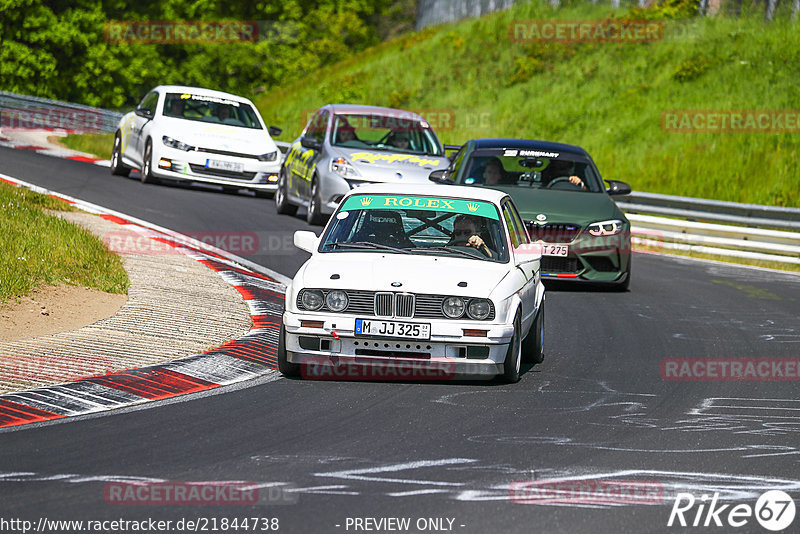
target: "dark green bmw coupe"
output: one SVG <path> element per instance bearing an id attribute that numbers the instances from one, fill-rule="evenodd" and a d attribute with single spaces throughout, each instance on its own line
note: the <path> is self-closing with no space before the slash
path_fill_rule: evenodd
<path id="1" fill-rule="evenodd" d="M 587 152 L 578 146 L 542 141 L 515 139 L 473 139 L 461 147 L 448 169 L 432 172 L 430 180 L 441 183 L 489 187 L 507 192 L 514 200 L 533 240 L 542 243 L 542 276 L 553 279 L 596 283 L 626 290 L 630 284 L 631 267 L 630 223 L 609 195 L 630 194 L 631 188 L 624 182 L 602 179 L 597 167 Z"/>

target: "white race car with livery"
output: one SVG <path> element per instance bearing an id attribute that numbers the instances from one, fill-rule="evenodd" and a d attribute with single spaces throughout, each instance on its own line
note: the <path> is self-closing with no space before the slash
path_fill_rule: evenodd
<path id="1" fill-rule="evenodd" d="M 184 86 L 157 86 L 144 97 L 137 108 L 122 118 L 115 135 L 111 161 L 111 172 L 115 175 L 128 176 L 132 168 L 139 169 L 142 183 L 152 183 L 162 179 L 219 184 L 226 190 L 250 189 L 260 195 L 270 195 L 276 190 L 281 161 L 281 153 L 270 135 L 280 135 L 281 129 L 274 127 L 267 128 L 255 107 L 248 99 L 220 91 Z"/>
<path id="2" fill-rule="evenodd" d="M 402 183 L 426 183 L 432 171 L 446 168 L 450 163 L 445 154 L 445 150 L 429 123 L 418 114 L 403 110 L 363 105 L 326 105 L 313 113 L 300 137 L 292 143 L 281 170 L 279 185 L 275 197 L 277 213 L 294 215 L 300 205 L 307 209 L 307 219 L 310 224 L 320 225 L 334 211 L 345 194 L 354 188 L 367 183 L 385 182 Z"/>
<path id="3" fill-rule="evenodd" d="M 532 244 L 514 203 L 505 192 L 457 186 L 428 184 L 367 184 L 347 193 L 319 238 L 310 231 L 295 232 L 295 246 L 312 253 L 286 290 L 286 306 L 280 330 L 278 353 L 279 370 L 285 375 L 312 378 L 338 377 L 348 379 L 409 379 L 492 378 L 500 374 L 508 383 L 519 380 L 522 361 L 538 363 L 543 359 L 544 313 L 545 294 L 540 274 L 541 249 Z"/>

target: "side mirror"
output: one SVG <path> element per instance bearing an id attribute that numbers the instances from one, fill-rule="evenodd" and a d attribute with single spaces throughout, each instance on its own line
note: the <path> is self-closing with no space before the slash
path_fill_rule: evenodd
<path id="1" fill-rule="evenodd" d="M 149 110 L 142 108 L 138 108 L 134 111 L 136 115 L 144 118 L 151 119 L 153 118 L 153 113 Z"/>
<path id="2" fill-rule="evenodd" d="M 451 178 L 451 171 L 448 169 L 439 169 L 431 172 L 429 176 L 429 180 L 436 183 L 445 184 L 452 184 L 453 182 Z"/>
<path id="3" fill-rule="evenodd" d="M 280 128 L 276 126 L 269 126 L 268 129 L 270 136 L 275 137 L 276 137 L 281 135 L 283 130 Z"/>
<path id="4" fill-rule="evenodd" d="M 294 244 L 296 247 L 309 253 L 313 253 L 317 244 L 318 236 L 314 233 L 310 231 L 305 231 L 299 230 L 294 233 Z"/>
<path id="5" fill-rule="evenodd" d="M 316 139 L 312 137 L 308 136 L 303 136 L 301 139 L 301 143 L 302 147 L 319 151 L 321 148 L 321 143 Z"/>
<path id="6" fill-rule="evenodd" d="M 613 180 L 605 180 L 608 184 L 607 193 L 610 195 L 629 195 L 632 191 L 631 187 L 625 182 Z"/>

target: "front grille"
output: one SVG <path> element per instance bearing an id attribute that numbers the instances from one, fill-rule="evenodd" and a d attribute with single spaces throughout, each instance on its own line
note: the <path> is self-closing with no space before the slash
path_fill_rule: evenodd
<path id="1" fill-rule="evenodd" d="M 402 293 L 395 296 L 395 316 L 398 317 L 409 318 L 414 316 L 414 294 Z"/>
<path id="2" fill-rule="evenodd" d="M 252 180 L 256 174 L 255 172 L 237 172 L 218 169 L 210 169 L 202 165 L 190 164 L 192 172 L 205 175 L 230 178 L 246 180 Z"/>
<path id="3" fill-rule="evenodd" d="M 383 317 L 392 317 L 393 313 L 393 293 L 386 293 L 380 292 L 375 294 L 375 301 L 374 312 L 376 316 Z"/>
<path id="4" fill-rule="evenodd" d="M 541 267 L 542 271 L 546 272 L 569 273 L 577 273 L 579 270 L 579 263 L 577 258 L 546 256 L 542 257 Z"/>
<path id="5" fill-rule="evenodd" d="M 227 151 L 209 148 L 197 148 L 198 152 L 210 153 L 229 156 L 236 157 L 254 159 L 258 159 L 260 155 L 257 155 Z"/>
<path id="6" fill-rule="evenodd" d="M 533 221 L 527 221 L 526 226 L 533 242 L 540 240 L 546 243 L 567 243 L 571 242 L 577 237 L 581 230 L 581 226 L 570 223 L 557 223 L 537 224 Z"/>
<path id="7" fill-rule="evenodd" d="M 442 312 L 442 302 L 450 295 L 435 295 L 404 293 L 375 292 L 356 290 L 344 290 L 348 297 L 348 304 L 343 313 L 369 317 L 432 319 L 450 319 Z M 303 289 L 298 293 L 296 304 L 299 309 L 305 309 L 302 304 Z M 490 315 L 484 320 L 493 320 L 495 316 L 494 304 L 490 301 Z M 324 298 L 331 290 L 322 290 Z M 324 306 L 318 311 L 330 311 Z M 470 298 L 465 297 L 468 306 Z M 469 320 L 466 314 L 463 318 Z"/>

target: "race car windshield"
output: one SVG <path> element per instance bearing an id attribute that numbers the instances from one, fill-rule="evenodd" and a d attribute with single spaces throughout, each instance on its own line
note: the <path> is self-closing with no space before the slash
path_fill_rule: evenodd
<path id="1" fill-rule="evenodd" d="M 321 240 L 320 251 L 341 253 L 358 252 L 389 253 L 446 256 L 504 263 L 509 259 L 508 248 L 496 206 L 490 203 L 472 200 L 384 195 L 353 195 L 346 200 L 334 217 L 334 222 Z"/>
<path id="2" fill-rule="evenodd" d="M 374 114 L 336 114 L 331 135 L 331 142 L 336 146 L 413 154 L 443 156 L 438 140 L 428 124 L 415 118 L 410 113 L 407 117 L 402 115 L 396 116 L 382 115 Z"/>
<path id="3" fill-rule="evenodd" d="M 169 117 L 213 124 L 222 124 L 230 126 L 252 129 L 263 129 L 253 108 L 248 104 L 228 99 L 183 93 L 167 93 L 163 111 L 164 116 Z"/>
<path id="4" fill-rule="evenodd" d="M 460 175 L 459 183 L 465 185 L 507 186 L 579 192 L 600 192 L 604 191 L 601 181 L 588 162 L 564 157 L 539 157 L 492 155 L 485 155 L 477 152 L 466 163 L 465 172 Z"/>

